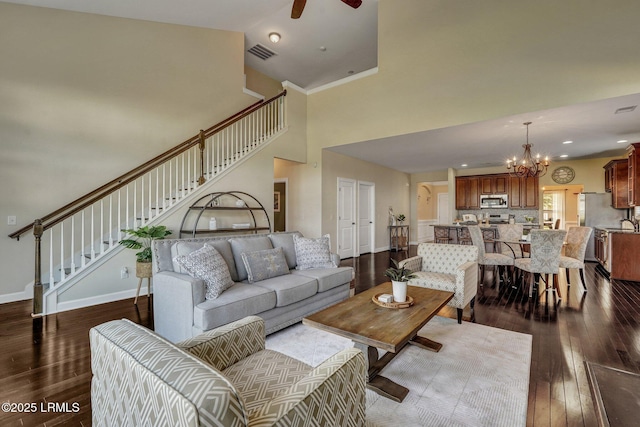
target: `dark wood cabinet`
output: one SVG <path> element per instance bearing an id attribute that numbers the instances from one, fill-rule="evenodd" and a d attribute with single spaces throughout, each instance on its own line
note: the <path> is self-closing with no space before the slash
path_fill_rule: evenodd
<path id="1" fill-rule="evenodd" d="M 610 261 L 611 270 L 610 273 L 612 279 L 632 281 L 640 281 L 640 253 L 637 249 L 640 244 L 640 234 L 632 233 L 610 233 L 609 236 L 611 246 Z"/>
<path id="2" fill-rule="evenodd" d="M 538 195 L 539 181 L 538 177 L 509 177 L 509 193 L 509 207 L 513 209 L 538 209 Z"/>
<path id="3" fill-rule="evenodd" d="M 633 143 L 627 148 L 628 172 L 628 206 L 632 207 L 640 205 L 640 195 L 638 191 L 640 184 L 640 171 L 638 167 L 638 158 L 640 155 L 640 143 Z"/>
<path id="4" fill-rule="evenodd" d="M 476 176 L 468 176 L 466 177 L 456 177 L 456 209 L 461 210 L 480 209 L 480 177 Z"/>
<path id="5" fill-rule="evenodd" d="M 484 195 L 485 194 L 507 194 L 508 188 L 508 174 L 498 174 L 494 175 L 484 175 L 479 177 L 480 181 L 480 193 Z"/>
<path id="6" fill-rule="evenodd" d="M 605 191 L 610 192 L 612 196 L 612 207 L 621 209 L 629 207 L 629 191 L 628 187 L 629 183 L 629 174 L 628 159 L 617 159 L 609 162 L 604 166 L 605 172 Z"/>

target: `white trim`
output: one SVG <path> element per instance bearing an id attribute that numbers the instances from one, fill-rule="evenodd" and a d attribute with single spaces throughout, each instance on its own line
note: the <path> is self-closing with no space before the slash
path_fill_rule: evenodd
<path id="1" fill-rule="evenodd" d="M 289 231 L 289 196 L 288 198 L 289 188 L 288 177 L 283 177 L 285 178 L 274 178 L 274 184 L 277 183 L 284 183 L 285 185 L 285 231 Z M 274 211 L 274 216 L 275 216 L 275 212 Z M 275 217 L 274 218 L 275 221 Z"/>
<path id="2" fill-rule="evenodd" d="M 107 303 L 126 299 L 135 298 L 137 286 L 131 289 L 108 294 L 106 294 L 69 301 L 62 302 L 58 302 L 56 311 L 46 313 L 50 314 L 62 312 Z M 146 286 L 142 286 L 139 294 L 142 296 L 146 295 Z"/>
<path id="3" fill-rule="evenodd" d="M 28 300 L 33 298 L 33 281 L 25 286 L 25 290 L 21 292 L 12 293 L 8 294 L 0 295 L 0 304 Z"/>
<path id="4" fill-rule="evenodd" d="M 378 67 L 373 68 L 347 77 L 315 88 L 308 91 L 309 95 L 316 93 L 339 86 L 366 77 L 377 74 L 378 72 Z"/>
<path id="5" fill-rule="evenodd" d="M 300 92 L 306 95 L 310 95 L 339 86 L 345 84 L 352 82 L 356 80 L 374 75 L 378 73 L 379 69 L 377 66 L 368 70 L 325 84 L 309 90 L 304 89 L 291 82 L 286 80 L 282 82 L 283 88 L 290 88 Z"/>
<path id="6" fill-rule="evenodd" d="M 261 100 L 265 100 L 265 96 L 244 87 L 243 89 L 243 93 L 259 99 Z"/>
<path id="7" fill-rule="evenodd" d="M 387 251 L 391 251 L 390 250 L 389 246 L 385 246 L 383 247 L 375 248 L 374 253 L 378 253 Z"/>

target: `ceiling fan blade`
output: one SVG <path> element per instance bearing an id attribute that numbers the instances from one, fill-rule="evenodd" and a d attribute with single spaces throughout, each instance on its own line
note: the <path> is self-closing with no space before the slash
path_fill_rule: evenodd
<path id="1" fill-rule="evenodd" d="M 362 4 L 362 0 L 340 0 L 344 3 L 350 6 L 355 9 L 357 9 Z"/>
<path id="2" fill-rule="evenodd" d="M 304 9 L 306 4 L 306 0 L 294 0 L 293 7 L 292 6 L 291 18 L 293 19 L 299 19 Z"/>

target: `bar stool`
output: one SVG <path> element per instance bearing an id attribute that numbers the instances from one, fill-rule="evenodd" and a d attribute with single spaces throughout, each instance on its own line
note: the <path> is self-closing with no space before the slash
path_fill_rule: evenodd
<path id="1" fill-rule="evenodd" d="M 449 231 L 449 227 L 441 226 L 434 226 L 434 237 L 435 243 L 450 243 L 452 239 L 451 239 Z"/>
<path id="2" fill-rule="evenodd" d="M 487 243 L 491 244 L 492 248 L 492 252 L 495 253 L 496 251 L 497 244 L 495 241 L 496 233 L 496 229 L 494 228 L 485 228 L 481 229 L 484 242 Z"/>
<path id="3" fill-rule="evenodd" d="M 462 227 L 457 229 L 458 244 L 469 245 L 473 245 L 473 242 L 471 236 L 467 227 Z"/>

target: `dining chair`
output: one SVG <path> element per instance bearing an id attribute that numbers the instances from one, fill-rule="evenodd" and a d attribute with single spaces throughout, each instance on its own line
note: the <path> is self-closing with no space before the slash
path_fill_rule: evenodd
<path id="1" fill-rule="evenodd" d="M 558 218 L 555 222 L 554 229 L 558 229 L 560 228 L 560 224 L 561 220 L 559 219 Z"/>
<path id="2" fill-rule="evenodd" d="M 469 225 L 468 229 L 472 242 L 478 249 L 478 263 L 480 270 L 480 286 L 484 286 L 484 275 L 486 266 L 493 266 L 498 270 L 494 272 L 494 280 L 499 288 L 500 282 L 499 276 L 504 275 L 506 269 L 501 267 L 514 266 L 514 258 L 500 253 L 486 253 L 485 242 L 482 230 L 476 225 Z"/>
<path id="3" fill-rule="evenodd" d="M 514 263 L 515 267 L 524 273 L 529 276 L 529 295 L 530 305 L 537 302 L 540 278 L 545 274 L 545 291 L 556 289 L 550 284 L 553 282 L 548 279 L 550 274 L 552 279 L 558 274 L 560 266 L 560 256 L 567 230 L 557 230 L 533 229 L 530 233 L 530 257 L 515 259 Z"/>
<path id="4" fill-rule="evenodd" d="M 570 287 L 570 269 L 578 269 L 583 288 L 586 293 L 587 290 L 584 275 L 584 259 L 587 245 L 592 232 L 592 227 L 576 226 L 573 227 L 569 227 L 566 237 L 566 243 L 564 247 L 564 254 L 560 258 L 560 262 L 559 267 L 565 269 L 567 282 L 567 286 Z"/>
<path id="5" fill-rule="evenodd" d="M 498 238 L 501 240 L 511 241 L 515 242 L 521 240 L 524 230 L 523 224 L 497 224 Z M 500 253 L 515 258 L 525 256 L 521 246 L 518 245 L 519 254 L 513 247 L 515 245 L 508 245 L 504 243 L 500 243 Z"/>

